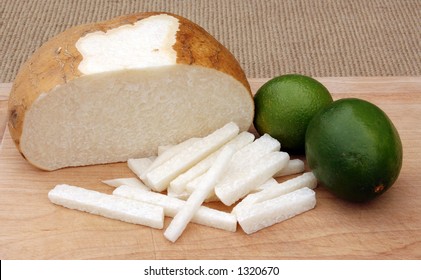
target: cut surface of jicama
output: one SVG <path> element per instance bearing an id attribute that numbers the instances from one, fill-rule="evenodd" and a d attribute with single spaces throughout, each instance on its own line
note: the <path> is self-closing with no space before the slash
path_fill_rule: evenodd
<path id="1" fill-rule="evenodd" d="M 262 184 L 250 191 L 250 193 L 255 193 L 264 190 L 264 189 L 273 187 L 278 185 L 279 184 L 275 178 L 272 177 L 266 181 Z"/>
<path id="2" fill-rule="evenodd" d="M 143 225 L 159 229 L 163 229 L 164 215 L 164 211 L 162 207 L 133 200 L 106 194 L 91 190 L 69 185 L 62 184 L 56 186 L 48 193 L 48 197 L 52 203 L 63 206 L 67 208 L 78 210 L 105 217 L 131 223 Z"/>
<path id="3" fill-rule="evenodd" d="M 215 188 L 215 192 L 217 196 L 225 205 L 229 206 L 245 196 L 255 188 L 269 179 L 277 172 L 285 166 L 289 160 L 289 155 L 284 152 L 272 152 L 265 155 L 256 162 L 247 165 L 243 164 L 243 168 L 238 170 L 237 166 L 228 169 L 225 175 L 218 183 Z M 232 166 L 230 162 L 230 167 Z"/>
<path id="4" fill-rule="evenodd" d="M 296 174 L 303 172 L 305 169 L 305 165 L 303 161 L 299 159 L 291 159 L 286 166 L 274 175 L 274 177 L 278 177 Z"/>
<path id="5" fill-rule="evenodd" d="M 235 213 L 239 209 L 248 205 L 254 204 L 275 198 L 297 190 L 305 187 L 313 189 L 317 186 L 317 180 L 312 172 L 306 172 L 306 173 L 278 184 L 273 184 L 270 186 L 259 192 L 250 194 L 246 197 L 239 203 L 233 208 L 232 213 Z"/>
<path id="6" fill-rule="evenodd" d="M 149 188 L 138 179 L 134 177 L 129 177 L 131 178 L 119 178 L 115 179 L 105 180 L 102 181 L 103 183 L 116 188 L 123 185 L 130 186 L 142 189 L 146 191 L 150 191 L 150 188 Z"/>
<path id="7" fill-rule="evenodd" d="M 235 137 L 239 132 L 239 128 L 235 123 L 231 122 L 226 125 L 194 143 L 171 158 L 145 175 L 145 184 L 156 191 L 162 191 L 166 189 L 171 181 L 184 172 L 215 151 L 220 147 Z"/>
<path id="8" fill-rule="evenodd" d="M 309 210 L 314 208 L 316 204 L 315 192 L 308 188 L 303 188 L 279 197 L 243 207 L 236 212 L 237 220 L 245 233 L 250 234 L 272 225 L 288 219 Z"/>
<path id="9" fill-rule="evenodd" d="M 153 162 L 153 159 L 149 158 L 139 158 L 137 159 L 128 159 L 127 163 L 130 170 L 139 178 L 143 180 L 146 173 L 146 172 Z"/>
<path id="10" fill-rule="evenodd" d="M 186 149 L 201 138 L 190 138 L 176 145 L 169 147 L 166 151 L 161 153 L 161 155 L 157 150 L 158 156 L 147 169 L 146 172 L 149 172 L 170 159 L 176 155 L 180 152 Z"/>
<path id="11" fill-rule="evenodd" d="M 226 171 L 226 169 L 235 151 L 232 147 L 226 146 L 221 152 L 216 159 L 199 184 L 199 185 L 190 196 L 184 205 L 171 222 L 167 229 L 165 230 L 164 235 L 169 241 L 175 242 L 180 236 L 188 224 L 209 194 L 213 189 L 220 178 Z"/>
<path id="12" fill-rule="evenodd" d="M 172 193 L 181 193 L 185 191 L 187 184 L 196 178 L 202 175 L 209 169 L 216 159 L 218 155 L 222 150 L 226 146 L 231 146 L 236 152 L 242 148 L 253 141 L 255 137 L 254 135 L 248 132 L 242 132 L 218 150 L 210 155 L 206 158 L 176 178 L 171 182 L 169 187 Z"/>
<path id="13" fill-rule="evenodd" d="M 279 151 L 281 146 L 279 142 L 268 134 L 264 134 L 264 135 L 260 137 L 253 142 L 247 145 L 235 153 L 233 157 L 229 166 L 230 172 L 236 172 L 236 170 L 242 170 L 246 166 L 252 165 L 258 160 L 267 154 L 272 152 Z"/>
<path id="14" fill-rule="evenodd" d="M 174 217 L 186 202 L 182 200 L 159 193 L 144 190 L 134 187 L 126 186 L 122 185 L 114 190 L 113 195 L 115 195 L 156 205 L 163 207 L 165 216 Z M 198 224 L 234 232 L 236 231 L 237 221 L 235 215 L 203 206 L 201 206 L 194 215 L 191 221 Z"/>

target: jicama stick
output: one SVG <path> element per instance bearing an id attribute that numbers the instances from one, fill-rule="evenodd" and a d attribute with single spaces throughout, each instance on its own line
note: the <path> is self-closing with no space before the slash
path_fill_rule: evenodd
<path id="1" fill-rule="evenodd" d="M 143 180 L 146 172 L 152 163 L 154 161 L 150 158 L 140 158 L 134 159 L 128 159 L 127 163 L 129 168 L 133 173 L 137 175 L 137 177 Z"/>
<path id="2" fill-rule="evenodd" d="M 230 173 L 239 171 L 243 170 L 245 166 L 249 166 L 253 164 L 261 158 L 266 155 L 272 152 L 279 151 L 281 146 L 279 142 L 268 134 L 264 134 L 264 135 L 257 139 L 253 142 L 247 145 L 235 153 L 229 165 Z"/>
<path id="3" fill-rule="evenodd" d="M 215 192 L 217 196 L 225 205 L 229 206 L 248 194 L 252 189 L 268 180 L 270 178 L 277 172 L 286 165 L 289 160 L 289 155 L 284 152 L 271 152 L 253 164 L 245 165 L 242 170 L 237 170 L 231 173 L 231 169 L 227 170 L 226 174 L 217 185 L 215 188 Z"/>
<path id="4" fill-rule="evenodd" d="M 114 190 L 113 195 L 115 195 L 156 205 L 163 207 L 165 216 L 174 217 L 186 203 L 185 201 L 159 193 L 143 190 L 135 187 L 125 186 L 120 186 Z M 235 216 L 229 213 L 213 209 L 203 206 L 201 206 L 194 215 L 191 221 L 198 224 L 234 232 L 236 231 L 236 227 L 237 221 Z"/>
<path id="5" fill-rule="evenodd" d="M 52 203 L 63 206 L 67 208 L 78 210 L 105 217 L 131 223 L 143 225 L 155 228 L 162 229 L 164 221 L 164 211 L 162 207 L 102 193 L 73 186 L 62 184 L 57 186 L 48 193 L 48 197 Z"/>
<path id="6" fill-rule="evenodd" d="M 257 186 L 257 187 L 252 189 L 250 192 L 251 193 L 255 193 L 264 190 L 264 189 L 273 187 L 278 185 L 279 184 L 275 178 L 272 177 L 270 178 L 262 184 Z"/>
<path id="7" fill-rule="evenodd" d="M 293 192 L 259 203 L 248 205 L 236 212 L 238 222 L 246 234 L 250 234 L 272 225 L 280 222 L 314 208 L 316 204 L 315 192 L 308 188 L 303 188 Z"/>
<path id="8" fill-rule="evenodd" d="M 256 193 L 250 194 L 244 198 L 244 199 L 233 208 L 232 213 L 236 213 L 238 209 L 253 204 L 261 202 L 292 192 L 301 188 L 307 187 L 313 190 L 317 185 L 317 180 L 312 172 L 306 172 L 306 173 L 276 185 L 274 185 Z"/>
<path id="9" fill-rule="evenodd" d="M 242 132 L 233 139 L 227 143 L 218 150 L 210 155 L 206 158 L 176 178 L 171 182 L 169 187 L 172 193 L 179 193 L 183 192 L 189 182 L 202 175 L 208 170 L 216 159 L 218 155 L 222 150 L 226 146 L 231 146 L 236 152 L 254 140 L 254 135 L 248 132 Z"/>
<path id="10" fill-rule="evenodd" d="M 157 150 L 157 154 L 158 158 L 160 156 L 167 151 L 173 147 L 175 146 L 173 145 L 160 145 L 162 146 L 158 146 Z"/>
<path id="11" fill-rule="evenodd" d="M 207 136 L 197 141 L 168 160 L 145 175 L 145 184 L 156 191 L 164 191 L 172 180 L 193 166 L 223 145 L 235 137 L 239 132 L 239 128 L 235 123 L 231 122 Z"/>
<path id="12" fill-rule="evenodd" d="M 149 188 L 145 185 L 138 179 L 134 177 L 129 177 L 131 178 L 121 178 L 105 180 L 102 181 L 103 183 L 116 188 L 123 185 L 132 186 L 146 191 L 150 191 L 150 188 Z"/>
<path id="13" fill-rule="evenodd" d="M 158 156 L 145 172 L 149 172 L 151 171 L 160 165 L 167 161 L 180 152 L 184 150 L 202 138 L 190 138 L 180 143 L 169 148 L 164 152 L 160 154 L 158 150 Z"/>
<path id="14" fill-rule="evenodd" d="M 290 160 L 286 166 L 274 175 L 275 178 L 278 177 L 284 176 L 297 174 L 303 172 L 305 169 L 305 165 L 303 161 L 299 159 L 292 159 L 294 160 Z"/>
<path id="15" fill-rule="evenodd" d="M 226 168 L 234 153 L 234 150 L 230 147 L 225 147 L 218 156 L 214 163 L 207 172 L 197 189 L 192 193 L 182 208 L 176 215 L 164 233 L 164 235 L 169 241 L 175 242 L 183 232 L 189 222 L 193 217 L 213 188 L 219 179 L 226 170 Z"/>

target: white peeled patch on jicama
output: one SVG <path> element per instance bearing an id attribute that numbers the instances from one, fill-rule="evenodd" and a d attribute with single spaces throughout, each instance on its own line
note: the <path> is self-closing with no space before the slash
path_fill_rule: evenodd
<path id="1" fill-rule="evenodd" d="M 124 185 L 135 187 L 146 191 L 150 191 L 150 188 L 149 188 L 145 185 L 138 179 L 133 177 L 129 178 L 121 178 L 105 180 L 102 181 L 103 183 L 108 185 L 109 186 L 117 188 L 118 187 Z"/>
<path id="2" fill-rule="evenodd" d="M 225 205 L 229 206 L 248 194 L 257 186 L 262 184 L 273 176 L 277 172 L 285 166 L 289 160 L 289 155 L 284 152 L 272 152 L 267 154 L 254 163 L 246 165 L 245 164 L 241 170 L 234 170 L 231 174 L 231 169 L 228 169 L 224 177 L 220 181 L 215 188 L 215 192 L 217 196 Z"/>
<path id="3" fill-rule="evenodd" d="M 159 229 L 163 229 L 164 219 L 164 211 L 162 207 L 102 193 L 95 191 L 68 185 L 63 184 L 55 186 L 48 194 L 48 197 L 52 203 L 63 206 L 67 208 L 78 210 L 105 217 L 131 223 L 143 225 Z"/>
<path id="4" fill-rule="evenodd" d="M 172 193 L 180 193 L 184 192 L 189 182 L 195 181 L 193 184 L 195 187 L 196 183 L 196 179 L 202 176 L 212 165 L 223 148 L 227 146 L 231 147 L 236 151 L 237 151 L 254 141 L 254 135 L 248 132 L 242 132 L 233 139 L 218 150 L 210 155 L 206 158 L 188 170 L 184 173 L 180 175 L 170 183 L 169 189 L 170 189 Z M 186 190 L 191 193 L 194 190 Z"/>
<path id="5" fill-rule="evenodd" d="M 156 191 L 162 191 L 166 189 L 171 181 L 181 174 L 183 173 L 232 139 L 239 133 L 239 128 L 235 123 L 231 122 L 221 128 L 194 143 L 187 148 L 181 151 L 171 158 L 145 175 L 145 184 Z"/>
<path id="6" fill-rule="evenodd" d="M 280 196 L 297 190 L 305 187 L 313 189 L 317 186 L 317 180 L 312 172 L 307 172 L 303 174 L 294 178 L 278 184 L 274 184 L 257 193 L 250 194 L 246 197 L 239 203 L 233 208 L 232 213 L 237 213 L 238 209 L 240 209 L 249 205 L 254 204 L 275 198 Z"/>
<path id="7" fill-rule="evenodd" d="M 116 27 L 110 30 L 87 33 L 77 41 L 76 47 L 83 58 L 79 63 L 78 70 L 82 73 L 87 74 L 102 73 L 108 71 L 115 71 L 123 69 L 132 69 L 147 68 L 170 65 L 176 64 L 177 54 L 172 47 L 176 42 L 176 37 L 179 27 L 179 22 L 177 18 L 164 14 L 149 17 L 141 20 Z M 128 51 L 127 45 L 134 49 Z M 160 51 L 155 51 L 158 47 Z"/>
<path id="8" fill-rule="evenodd" d="M 224 173 L 235 151 L 230 147 L 225 147 L 218 156 L 214 163 L 206 173 L 196 190 L 192 193 L 182 208 L 175 216 L 166 230 L 165 230 L 164 235 L 169 241 L 175 242 L 180 236 L 188 224 L 209 194 L 215 186 L 217 182 Z"/>
<path id="9" fill-rule="evenodd" d="M 245 207 L 236 212 L 237 220 L 245 233 L 250 234 L 272 225 L 283 221 L 314 208 L 316 204 L 315 192 L 308 188 L 303 188 L 281 196 Z"/>
<path id="10" fill-rule="evenodd" d="M 143 180 L 146 172 L 151 165 L 153 161 L 153 159 L 149 158 L 140 158 L 136 159 L 128 159 L 127 163 L 130 170 L 135 174 L 141 179 Z"/>
<path id="11" fill-rule="evenodd" d="M 114 190 L 113 195 L 115 195 L 148 203 L 163 207 L 165 216 L 174 217 L 186 203 L 185 201 L 159 193 L 143 190 L 135 187 L 127 186 L 121 186 Z M 236 230 L 237 221 L 235 215 L 226 212 L 220 211 L 203 206 L 201 206 L 190 221 L 195 223 L 228 231 L 235 232 Z"/>
<path id="12" fill-rule="evenodd" d="M 290 160 L 286 166 L 274 175 L 275 178 L 278 177 L 284 176 L 297 174 L 303 172 L 305 169 L 305 165 L 303 161 L 299 159 L 292 159 L 294 160 Z"/>
<path id="13" fill-rule="evenodd" d="M 193 144 L 202 138 L 190 138 L 176 145 L 170 147 L 163 152 L 160 153 L 158 149 L 158 156 L 147 169 L 146 172 L 149 172 L 156 168 L 176 155 L 180 152 L 186 149 Z"/>

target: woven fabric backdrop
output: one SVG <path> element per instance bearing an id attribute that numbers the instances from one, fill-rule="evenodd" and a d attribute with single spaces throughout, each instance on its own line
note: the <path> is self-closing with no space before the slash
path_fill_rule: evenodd
<path id="1" fill-rule="evenodd" d="M 168 11 L 184 16 L 199 24 L 230 49 L 240 62 L 248 77 L 272 77 L 276 75 L 295 72 L 315 76 L 421 76 L 421 0 L 277 0 L 166 0 L 149 1 L 143 0 L 5 0 L 0 0 L 0 82 L 12 82 L 21 64 L 44 42 L 56 34 L 70 27 L 80 24 L 109 19 L 119 15 L 143 11 Z"/>

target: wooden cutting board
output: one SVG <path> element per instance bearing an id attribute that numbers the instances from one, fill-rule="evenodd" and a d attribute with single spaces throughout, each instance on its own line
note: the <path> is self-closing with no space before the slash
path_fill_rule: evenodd
<path id="1" fill-rule="evenodd" d="M 335 98 L 356 97 L 368 100 L 381 107 L 390 117 L 395 124 L 402 138 L 404 149 L 404 161 L 401 173 L 395 185 L 381 197 L 367 204 L 351 204 L 335 198 L 322 187 L 317 188 L 317 205 L 315 209 L 294 218 L 247 236 L 239 226 L 237 232 L 233 233 L 194 224 L 190 224 L 179 240 L 174 244 L 163 238 L 163 231 L 112 220 L 52 205 L 47 198 L 48 191 L 59 183 L 66 183 L 104 192 L 111 193 L 112 189 L 99 182 L 105 179 L 133 176 L 124 163 L 64 169 L 52 172 L 40 171 L 28 164 L 17 151 L 5 126 L 8 94 L 11 84 L 0 85 L 0 205 L 0 259 L 421 259 L 421 140 L 421 77 L 379 78 L 319 78 L 327 86 Z M 254 93 L 267 79 L 250 79 Z M 212 203 L 211 207 L 228 210 L 217 203 Z M 166 217 L 165 228 L 171 220 Z"/>

